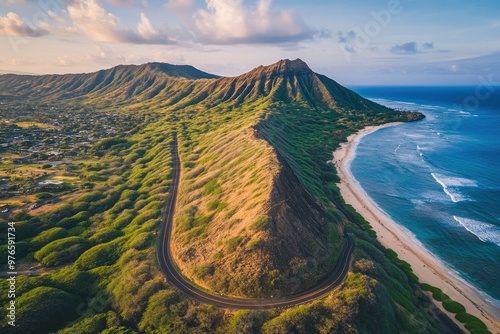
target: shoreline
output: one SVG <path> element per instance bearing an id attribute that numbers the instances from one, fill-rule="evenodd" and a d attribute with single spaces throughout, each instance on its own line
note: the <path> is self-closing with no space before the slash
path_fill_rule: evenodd
<path id="1" fill-rule="evenodd" d="M 332 162 L 335 166 L 339 177 L 341 181 L 338 185 L 340 192 L 346 203 L 352 205 L 370 224 L 377 235 L 377 240 L 385 247 L 394 250 L 400 259 L 406 261 L 411 265 L 413 272 L 419 279 L 419 283 L 426 283 L 439 288 L 453 300 L 458 302 L 464 306 L 467 312 L 482 320 L 492 333 L 500 333 L 500 310 L 493 305 L 476 289 L 458 277 L 454 273 L 419 242 L 414 237 L 411 232 L 398 224 L 375 204 L 351 173 L 350 166 L 356 154 L 356 148 L 363 137 L 382 128 L 398 125 L 403 123 L 389 123 L 379 126 L 369 126 L 348 137 L 347 143 L 342 143 L 339 149 L 334 152 Z M 440 302 L 436 301 L 430 296 L 435 305 L 463 329 L 467 332 L 463 324 L 457 321 L 452 314 L 445 310 Z"/>

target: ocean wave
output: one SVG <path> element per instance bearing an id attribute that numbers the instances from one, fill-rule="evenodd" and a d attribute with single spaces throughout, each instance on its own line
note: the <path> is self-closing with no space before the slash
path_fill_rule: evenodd
<path id="1" fill-rule="evenodd" d="M 449 187 L 477 187 L 477 183 L 473 180 L 468 179 L 459 177 L 452 177 L 441 174 L 433 173 L 433 176 L 438 178 Z"/>
<path id="2" fill-rule="evenodd" d="M 397 101 L 393 101 L 399 104 L 412 105 L 418 105 L 415 103 L 411 102 Z"/>
<path id="3" fill-rule="evenodd" d="M 429 191 L 424 192 L 420 195 L 425 203 L 442 203 L 447 201 L 448 199 L 447 195 L 442 192 L 429 190 Z"/>
<path id="4" fill-rule="evenodd" d="M 452 177 L 441 174 L 431 173 L 432 177 L 434 178 L 436 182 L 442 186 L 443 190 L 450 198 L 455 203 L 467 200 L 470 200 L 457 190 L 453 188 L 462 187 L 477 187 L 477 183 L 475 181 L 463 178 L 457 177 Z"/>
<path id="5" fill-rule="evenodd" d="M 413 167 L 420 167 L 418 168 L 426 167 L 426 163 L 422 158 L 420 155 L 416 155 L 415 152 L 410 152 L 406 153 L 403 151 L 404 152 L 399 152 L 396 157 L 397 161 L 399 165 L 400 166 L 410 171 L 415 172 L 412 168 Z"/>
<path id="6" fill-rule="evenodd" d="M 394 151 L 394 154 L 397 155 L 397 152 L 400 148 L 403 143 L 400 143 Z"/>
<path id="7" fill-rule="evenodd" d="M 419 104 L 420 107 L 425 109 L 436 110 L 444 108 L 439 106 L 433 105 L 423 104 Z"/>
<path id="8" fill-rule="evenodd" d="M 453 216 L 454 220 L 457 222 L 468 231 L 478 237 L 481 241 L 493 243 L 500 247 L 500 228 L 497 226 L 467 218 Z"/>
<path id="9" fill-rule="evenodd" d="M 406 132 L 402 134 L 407 138 L 412 139 L 427 139 L 428 137 L 428 135 L 423 133 L 406 133 Z"/>
<path id="10" fill-rule="evenodd" d="M 394 106 L 401 105 L 405 105 L 418 106 L 419 104 L 412 102 L 408 102 L 395 100 L 380 98 L 370 98 L 370 100 L 384 105 L 396 105 Z"/>
<path id="11" fill-rule="evenodd" d="M 421 147 L 417 144 L 417 150 L 421 158 L 422 156 L 423 158 L 423 155 Z"/>

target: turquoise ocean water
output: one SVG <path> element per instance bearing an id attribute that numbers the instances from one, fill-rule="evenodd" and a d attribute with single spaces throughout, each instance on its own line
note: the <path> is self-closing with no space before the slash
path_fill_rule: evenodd
<path id="1" fill-rule="evenodd" d="M 487 299 L 500 309 L 500 87 L 354 87 L 355 92 L 386 106 L 420 111 L 426 115 L 426 120 L 382 129 L 363 138 L 351 167 L 354 176 L 377 204 L 397 222 L 405 227 L 428 249 L 443 261 L 452 271 L 487 295 Z"/>

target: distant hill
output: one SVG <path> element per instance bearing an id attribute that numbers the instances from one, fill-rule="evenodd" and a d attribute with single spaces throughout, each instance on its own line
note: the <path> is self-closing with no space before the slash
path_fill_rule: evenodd
<path id="1" fill-rule="evenodd" d="M 162 63 L 149 63 L 141 65 L 120 65 L 113 68 L 92 73 L 57 75 L 22 75 L 8 74 L 0 76 L 0 90 L 4 96 L 27 97 L 48 101 L 52 99 L 69 99 L 73 98 L 100 99 L 111 99 L 121 101 L 136 97 L 144 99 L 155 97 L 161 90 L 168 89 L 172 84 L 176 85 L 180 81 L 203 79 L 215 79 L 217 76 L 206 73 L 188 65 L 173 65 Z"/>

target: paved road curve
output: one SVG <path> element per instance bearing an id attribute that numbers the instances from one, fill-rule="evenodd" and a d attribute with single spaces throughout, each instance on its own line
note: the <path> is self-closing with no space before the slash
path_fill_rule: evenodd
<path id="1" fill-rule="evenodd" d="M 346 242 L 342 250 L 336 265 L 329 275 L 312 287 L 302 292 L 277 298 L 259 299 L 251 299 L 233 298 L 212 294 L 197 287 L 182 275 L 175 265 L 172 257 L 170 244 L 173 224 L 173 219 L 177 195 L 180 176 L 180 159 L 178 153 L 177 135 L 174 132 L 172 147 L 173 171 L 173 181 L 161 225 L 159 237 L 157 245 L 157 258 L 162 271 L 170 283 L 179 290 L 191 297 L 201 302 L 222 308 L 233 309 L 263 309 L 287 307 L 310 302 L 326 294 L 339 286 L 346 278 L 349 268 L 351 256 L 354 248 L 354 244 L 351 236 L 346 236 Z"/>

